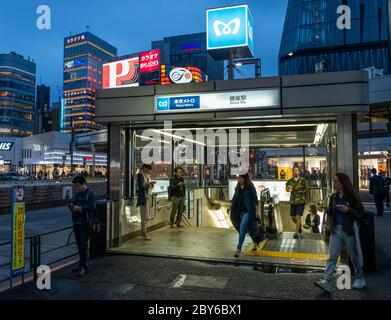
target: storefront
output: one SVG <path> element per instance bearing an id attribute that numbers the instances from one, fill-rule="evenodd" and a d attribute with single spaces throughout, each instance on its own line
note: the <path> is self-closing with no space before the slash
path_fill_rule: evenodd
<path id="1" fill-rule="evenodd" d="M 2 137 L 0 140 L 0 173 L 15 172 L 18 170 L 21 164 L 21 158 L 22 138 Z"/>
<path id="2" fill-rule="evenodd" d="M 71 134 L 56 132 L 49 132 L 42 134 L 24 138 L 22 154 L 23 158 L 23 166 L 26 174 L 35 176 L 39 178 L 51 179 L 66 176 L 72 172 L 71 165 L 73 163 L 73 171 L 77 173 L 86 173 L 91 176 L 94 169 L 98 176 L 106 175 L 107 157 L 106 153 L 78 150 L 76 145 L 71 155 L 70 149 L 71 139 Z"/>
<path id="3" fill-rule="evenodd" d="M 82 149 L 76 144 L 72 155 L 70 151 L 71 135 L 69 134 L 54 131 L 28 137 L 20 138 L 4 138 L 0 142 L 0 173 L 14 172 L 28 176 L 32 178 L 51 179 L 66 176 L 71 173 L 71 163 L 73 163 L 73 171 L 77 173 L 82 173 L 99 177 L 106 176 L 107 172 L 107 156 L 106 152 L 94 150 L 97 148 L 92 147 L 92 151 L 84 146 L 90 141 L 90 147 L 100 142 L 94 140 L 95 135 L 91 135 L 84 138 Z"/>
<path id="4" fill-rule="evenodd" d="M 287 243 L 298 250 L 289 233 L 291 229 L 287 201 L 289 196 L 284 187 L 287 179 L 291 177 L 292 167 L 298 166 L 309 181 L 308 205 L 324 201 L 325 191 L 331 191 L 331 177 L 338 171 L 347 173 L 358 187 L 357 128 L 357 114 L 368 112 L 368 81 L 366 72 L 344 72 L 328 74 L 212 82 L 194 84 L 101 90 L 97 92 L 96 111 L 97 121 L 108 126 L 109 199 L 107 245 L 108 250 L 120 252 L 207 259 L 232 260 L 232 252 L 237 235 L 232 228 L 227 211 L 236 181 L 236 175 L 244 168 L 250 173 L 257 188 L 261 200 L 268 192 L 268 198 L 280 212 L 275 211 L 273 221 L 278 234 L 274 241 L 270 240 L 259 256 L 243 256 L 242 260 L 292 264 L 303 254 L 307 265 L 322 265 L 328 249 L 320 236 L 314 236 L 305 252 L 288 252 Z M 185 168 L 185 181 L 188 189 L 185 219 L 189 227 L 177 237 L 185 237 L 177 254 L 162 245 L 174 239 L 167 226 L 171 209 L 167 194 L 168 180 L 177 164 Z M 154 241 L 146 248 L 138 238 L 140 231 L 140 216 L 135 204 L 136 195 L 135 180 L 137 171 L 147 159 L 154 164 L 152 180 L 157 181 L 149 211 L 150 229 L 157 230 L 153 234 Z M 187 248 L 185 238 L 191 243 L 203 237 L 209 239 L 209 245 L 200 242 L 195 248 Z M 272 247 L 280 253 L 275 256 L 266 256 Z M 216 249 L 210 242 L 216 240 Z M 226 242 L 222 249 L 221 240 Z"/>

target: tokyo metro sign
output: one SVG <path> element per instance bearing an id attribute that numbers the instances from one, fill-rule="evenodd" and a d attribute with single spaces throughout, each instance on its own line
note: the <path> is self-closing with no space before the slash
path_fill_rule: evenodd
<path id="1" fill-rule="evenodd" d="M 229 51 L 232 51 L 236 57 L 245 58 L 252 57 L 254 49 L 253 28 L 253 19 L 250 11 L 248 5 L 240 5 L 236 6 L 211 9 L 207 10 L 207 48 L 213 56 L 219 59 L 225 59 Z"/>

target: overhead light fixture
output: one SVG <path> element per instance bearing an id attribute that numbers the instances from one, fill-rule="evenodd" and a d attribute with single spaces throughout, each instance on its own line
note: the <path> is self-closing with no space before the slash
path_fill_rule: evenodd
<path id="1" fill-rule="evenodd" d="M 206 146 L 206 144 L 199 141 L 194 140 L 183 137 L 176 135 L 171 134 L 163 131 L 154 129 L 150 131 L 163 135 L 168 136 L 174 138 L 178 140 L 182 140 L 186 141 L 203 146 Z"/>
<path id="2" fill-rule="evenodd" d="M 326 133 L 328 126 L 328 124 L 319 124 L 317 127 L 315 136 L 314 140 L 314 144 L 316 145 L 320 144 L 323 139 L 325 133 Z"/>

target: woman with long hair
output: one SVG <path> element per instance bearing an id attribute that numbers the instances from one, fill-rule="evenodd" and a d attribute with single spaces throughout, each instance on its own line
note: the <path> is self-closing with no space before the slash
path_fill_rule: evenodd
<path id="1" fill-rule="evenodd" d="M 360 199 L 348 175 L 339 172 L 333 179 L 335 193 L 331 196 L 328 208 L 325 210 L 330 220 L 330 227 L 331 235 L 329 245 L 329 257 L 326 269 L 321 280 L 315 282 L 314 284 L 330 294 L 331 290 L 330 283 L 342 249 L 346 245 L 348 253 L 351 259 L 355 272 L 356 279 L 352 288 L 359 290 L 366 287 L 366 282 L 363 275 L 363 265 L 361 249 L 357 231 L 359 223 L 363 216 L 364 208 Z"/>
<path id="2" fill-rule="evenodd" d="M 151 239 L 147 232 L 147 226 L 148 210 L 150 197 L 150 193 L 153 187 L 154 183 L 150 181 L 150 176 L 152 169 L 152 165 L 144 164 L 137 175 L 137 205 L 140 209 L 141 227 L 142 236 L 145 241 L 150 241 Z"/>
<path id="3" fill-rule="evenodd" d="M 235 257 L 239 257 L 241 252 L 242 248 L 249 225 L 250 221 L 255 221 L 258 215 L 259 218 L 257 192 L 248 174 L 238 176 L 238 182 L 232 202 L 231 209 L 231 219 L 235 227 L 239 232 L 239 239 L 236 254 L 235 252 Z M 253 250 L 256 250 L 258 246 L 255 242 Z"/>

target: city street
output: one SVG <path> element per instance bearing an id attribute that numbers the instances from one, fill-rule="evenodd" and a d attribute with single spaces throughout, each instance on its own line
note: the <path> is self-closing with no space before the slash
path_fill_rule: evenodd
<path id="1" fill-rule="evenodd" d="M 313 282 L 320 277 L 320 273 L 292 273 L 280 270 L 275 274 L 269 274 L 247 267 L 239 267 L 231 265 L 211 264 L 174 259 L 151 258 L 122 255 L 109 256 L 92 260 L 90 272 L 82 279 L 76 278 L 71 272 L 71 265 L 54 273 L 52 277 L 52 289 L 47 291 L 38 291 L 33 283 L 29 283 L 25 287 L 1 294 L 0 299 L 67 299 L 154 299 L 158 300 L 181 299 L 189 300 L 238 299 L 331 299 L 339 300 L 362 299 L 391 299 L 391 240 L 389 236 L 389 231 L 391 227 L 391 210 L 387 210 L 384 218 L 376 218 L 377 252 L 378 272 L 367 276 L 368 288 L 362 291 L 346 290 L 342 291 L 335 289 L 332 295 L 322 294 L 318 288 L 314 287 Z M 374 205 L 366 205 L 367 209 L 374 210 Z M 62 216 L 60 207 L 56 214 Z M 67 219 L 63 216 L 65 224 Z"/>
<path id="2" fill-rule="evenodd" d="M 391 209 L 390 205 L 391 174 L 391 0 L 330 1 L 322 0 L 239 1 L 235 0 L 183 1 L 82 1 L 15 1 L 2 3 L 0 17 L 0 95 L 0 302 L 25 300 L 131 300 L 141 307 L 143 300 L 164 301 L 169 305 L 171 300 L 210 301 L 252 300 L 260 318 L 268 308 L 262 308 L 258 301 L 290 300 L 293 306 L 283 309 L 291 315 L 309 316 L 310 310 L 295 301 L 391 300 Z M 184 317 L 176 307 L 160 307 L 154 302 L 155 309 L 143 315 Z M 318 306 L 314 315 L 335 311 Z M 198 316 L 218 315 L 211 310 Z"/>

